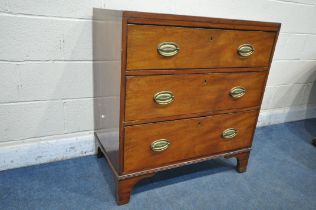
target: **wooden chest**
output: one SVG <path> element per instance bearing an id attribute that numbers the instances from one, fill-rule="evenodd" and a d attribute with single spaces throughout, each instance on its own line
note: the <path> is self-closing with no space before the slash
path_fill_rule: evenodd
<path id="1" fill-rule="evenodd" d="M 237 157 L 237 171 L 245 172 L 267 78 L 280 27 L 279 23 L 272 23 L 211 18 L 105 10 L 95 9 L 94 14 L 96 20 L 93 26 L 94 55 L 94 66 L 95 116 L 95 126 L 97 141 L 98 157 L 105 156 L 116 178 L 118 204 L 128 203 L 133 186 L 140 180 L 153 175 L 157 172 L 220 157 Z"/>

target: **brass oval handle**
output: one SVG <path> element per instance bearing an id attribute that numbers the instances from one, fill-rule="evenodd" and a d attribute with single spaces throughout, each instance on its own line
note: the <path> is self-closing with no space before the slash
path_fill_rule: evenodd
<path id="1" fill-rule="evenodd" d="M 166 57 L 170 57 L 176 55 L 179 51 L 180 50 L 177 44 L 173 42 L 163 42 L 159 44 L 157 50 L 159 54 Z"/>
<path id="2" fill-rule="evenodd" d="M 237 87 L 233 87 L 230 91 L 230 96 L 236 99 L 243 97 L 246 93 L 246 88 L 239 86 L 235 86 Z"/>
<path id="3" fill-rule="evenodd" d="M 235 137 L 235 135 L 236 137 L 238 133 L 237 129 L 233 128 L 229 128 L 225 130 L 222 132 L 222 137 L 225 139 L 231 139 Z"/>
<path id="4" fill-rule="evenodd" d="M 156 93 L 154 96 L 154 100 L 157 104 L 162 105 L 164 105 L 172 103 L 174 100 L 174 94 L 170 91 L 163 91 Z"/>
<path id="5" fill-rule="evenodd" d="M 242 57 L 248 57 L 254 53 L 255 52 L 255 48 L 250 44 L 244 44 L 240 46 L 239 46 L 237 50 L 237 53 Z"/>
<path id="6" fill-rule="evenodd" d="M 151 147 L 152 151 L 156 152 L 160 152 L 165 150 L 168 149 L 169 145 L 170 145 L 170 141 L 169 141 L 166 139 L 161 139 L 157 140 L 151 143 Z"/>

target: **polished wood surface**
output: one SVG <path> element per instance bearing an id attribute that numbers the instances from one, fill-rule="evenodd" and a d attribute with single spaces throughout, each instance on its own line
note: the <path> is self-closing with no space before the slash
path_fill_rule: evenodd
<path id="1" fill-rule="evenodd" d="M 250 112 L 227 114 L 183 120 L 170 121 L 158 123 L 152 123 L 143 125 L 129 126 L 125 128 L 124 165 L 124 172 L 131 172 L 139 170 L 151 168 L 195 157 L 199 157 L 242 148 L 250 147 L 252 141 L 251 137 L 253 132 L 253 127 L 258 111 L 248 111 Z M 165 139 L 169 140 L 171 144 L 165 151 L 159 152 L 153 152 L 150 147 L 151 143 L 159 139 Z M 238 132 L 237 136 L 231 139 L 223 139 L 222 132 L 228 128 L 236 128 Z"/>
<path id="2" fill-rule="evenodd" d="M 125 110 L 126 90 L 126 75 L 125 77 L 127 58 L 127 30 L 127 19 L 123 14 L 122 25 L 122 41 L 121 58 L 122 62 L 121 67 L 121 84 L 120 93 L 119 106 L 120 110 L 119 119 L 119 155 L 120 153 L 119 160 L 119 169 L 118 173 L 121 174 L 123 173 L 124 160 L 123 158 L 124 152 L 123 154 L 124 148 L 124 126 Z"/>
<path id="3" fill-rule="evenodd" d="M 157 26 L 129 25 L 128 28 L 127 55 L 127 70 L 158 69 L 209 68 L 234 67 L 244 67 L 248 66 L 257 67 L 264 67 L 269 65 L 269 60 L 276 33 L 272 32 L 252 31 L 220 30 L 216 29 L 205 29 Z M 179 53 L 171 57 L 164 57 L 157 52 L 157 46 L 163 42 L 175 42 L 180 48 Z M 248 57 L 242 57 L 237 54 L 237 48 L 243 44 L 252 44 L 256 51 Z"/>
<path id="4" fill-rule="evenodd" d="M 240 153 L 236 155 L 235 156 L 237 160 L 237 170 L 239 173 L 243 173 L 246 172 L 248 164 L 248 163 L 250 152 L 246 152 L 244 153 Z"/>
<path id="5" fill-rule="evenodd" d="M 192 74 L 211 73 L 227 73 L 246 72 L 253 72 L 264 71 L 268 71 L 268 67 L 251 67 L 247 68 L 243 67 L 244 68 L 225 68 L 205 69 L 159 69 L 152 71 L 154 70 L 136 70 L 138 71 L 133 70 L 129 70 L 125 72 L 126 77 L 127 76 L 133 76 L 152 75 L 164 75 L 183 74 Z"/>
<path id="6" fill-rule="evenodd" d="M 225 110 L 258 106 L 263 92 L 263 85 L 268 72 L 258 72 L 254 73 L 237 73 L 227 74 L 223 73 L 213 74 L 197 74 L 175 75 L 153 76 L 128 76 L 126 87 L 126 102 L 125 121 L 146 119 L 180 115 L 184 114 L 197 113 L 218 110 Z M 174 95 L 174 100 L 171 104 L 165 105 L 159 105 L 153 100 L 153 96 L 159 91 L 171 91 Z M 238 99 L 232 98 L 229 94 L 230 90 L 236 86 L 242 86 L 246 88 L 246 94 L 242 97 Z"/>
<path id="7" fill-rule="evenodd" d="M 239 173 L 243 173 L 246 172 L 249 158 L 250 152 L 251 151 L 247 151 L 245 152 L 239 153 L 231 155 L 225 156 L 225 158 L 236 158 L 237 160 L 237 164 L 236 169 Z"/>
<path id="8" fill-rule="evenodd" d="M 260 109 L 260 106 L 253 106 L 255 107 L 240 108 L 225 110 L 210 110 L 206 112 L 194 113 L 187 114 L 181 115 L 168 116 L 164 117 L 156 118 L 152 118 L 140 120 L 128 121 L 124 122 L 124 125 L 127 126 L 142 124 L 152 123 L 157 122 L 169 121 L 176 120 L 192 118 L 203 117 L 213 115 L 224 114 L 228 113 L 241 112 L 247 111 L 258 110 Z"/>
<path id="9" fill-rule="evenodd" d="M 270 26 L 256 25 L 234 24 L 226 24 L 213 22 L 195 21 L 181 21 L 162 19 L 152 19 L 152 20 L 140 18 L 130 18 L 129 16 L 128 23 L 131 24 L 151 25 L 170 26 L 181 27 L 202 28 L 209 28 L 222 29 L 243 30 L 264 31 L 269 31 L 274 32 L 278 30 L 278 26 Z"/>
<path id="10" fill-rule="evenodd" d="M 120 75 L 120 94 L 115 102 L 120 112 L 115 120 L 118 125 L 114 135 L 110 134 L 108 128 L 103 129 L 104 133 L 96 132 L 98 157 L 105 157 L 116 178 L 117 204 L 126 204 L 129 200 L 132 189 L 139 180 L 151 176 L 157 172 L 221 157 L 232 157 L 237 159 L 237 170 L 242 173 L 246 170 L 254 132 L 266 82 L 280 28 L 280 23 L 274 23 L 189 16 L 106 10 L 94 9 L 106 21 L 97 21 L 95 26 L 101 26 L 101 31 L 94 26 L 94 60 L 115 55 L 115 62 L 120 61 L 119 65 L 107 73 L 94 77 L 98 79 L 104 77 L 111 78 L 115 75 Z M 176 42 L 180 48 L 179 54 L 166 58 L 157 53 L 158 44 L 163 41 L 170 42 Z M 175 99 L 173 103 L 162 107 L 154 103 L 153 96 L 157 91 L 170 90 L 175 93 Z M 167 138 L 172 142 L 167 150 L 155 153 L 149 148 L 152 141 L 162 138 Z M 237 53 L 237 48 L 242 44 L 252 44 L 256 51 L 248 58 L 241 58 Z M 228 91 L 235 86 L 244 86 L 247 90 L 246 95 L 239 99 L 232 99 Z M 223 130 L 230 127 L 236 127 L 239 135 L 229 140 L 224 140 L 221 136 Z M 118 32 L 110 28 L 121 24 L 122 31 Z M 106 107 L 98 107 L 94 109 L 106 113 Z M 114 26 L 110 21 L 116 21 Z M 97 90 L 96 97 L 100 96 Z M 97 115 L 96 122 L 100 121 Z M 121 53 L 121 58 L 116 54 Z"/>
<path id="11" fill-rule="evenodd" d="M 209 28 L 225 29 L 244 30 L 272 31 L 279 31 L 281 25 L 280 23 L 268 22 L 254 21 L 244 20 L 228 19 L 218 18 L 202 17 L 181 15 L 154 13 L 150 13 L 130 11 L 124 11 L 122 15 L 128 19 L 128 23 L 137 24 L 162 25 L 196 27 L 200 28 L 204 27 Z"/>
<path id="12" fill-rule="evenodd" d="M 154 175 L 154 173 L 148 173 L 150 174 L 146 174 L 138 176 L 137 176 L 122 180 L 116 180 L 116 200 L 117 204 L 121 205 L 125 204 L 129 202 L 130 198 L 133 188 L 140 180 L 150 177 Z"/>
<path id="13" fill-rule="evenodd" d="M 100 21 L 94 21 L 92 25 L 93 51 L 93 60 L 104 60 L 106 56 L 107 63 L 101 62 L 93 62 L 93 86 L 94 98 L 93 102 L 94 120 L 95 135 L 103 149 L 110 161 L 117 174 L 119 172 L 121 165 L 119 162 L 121 156 L 120 151 L 121 144 L 119 144 L 118 138 L 120 134 L 119 129 L 119 109 L 114 109 L 111 107 L 105 106 L 105 102 L 108 105 L 105 101 L 109 102 L 111 99 L 114 103 L 115 98 L 119 98 L 125 96 L 124 92 L 120 93 L 121 86 L 124 86 L 124 81 L 120 82 L 120 78 L 125 78 L 124 75 L 125 71 L 122 71 L 121 67 L 126 61 L 121 58 L 121 50 L 113 50 L 113 47 L 120 49 L 125 47 L 122 46 L 122 42 L 126 37 L 122 32 L 121 28 L 127 25 L 123 23 L 122 19 L 123 12 L 121 11 L 108 10 L 104 11 L 103 9 L 93 8 L 93 18 Z M 110 82 L 111 86 L 108 84 L 111 79 L 116 82 Z M 104 114 L 109 113 L 108 109 L 111 109 L 111 114 Z M 107 97 L 111 91 L 111 98 Z M 107 115 L 107 117 L 102 117 L 102 115 Z"/>
<path id="14" fill-rule="evenodd" d="M 139 170 L 131 173 L 129 172 L 126 173 L 118 176 L 119 179 L 122 180 L 137 176 L 143 175 L 146 174 L 159 172 L 176 168 L 193 164 L 195 164 L 206 161 L 219 158 L 224 158 L 227 156 L 232 156 L 232 155 L 251 151 L 251 148 L 246 148 L 225 152 L 223 152 L 216 154 L 201 157 L 188 159 L 183 161 L 179 161 L 175 163 L 165 165 L 149 169 Z"/>

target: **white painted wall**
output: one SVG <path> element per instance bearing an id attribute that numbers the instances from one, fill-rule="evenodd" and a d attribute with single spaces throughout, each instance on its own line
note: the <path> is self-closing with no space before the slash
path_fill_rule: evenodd
<path id="1" fill-rule="evenodd" d="M 309 118 L 316 117 L 316 0 L 185 0 L 159 1 L 137 0 L 0 0 L 0 170 L 4 169 L 74 157 L 85 154 L 90 154 L 94 152 L 91 145 L 86 147 L 86 139 L 92 141 L 93 123 L 93 86 L 92 71 L 93 63 L 92 38 L 93 8 L 100 8 L 165 13 L 250 20 L 282 22 L 281 32 L 277 46 L 260 117 L 258 125 L 265 125 Z M 61 155 L 59 145 L 64 144 L 70 140 L 74 147 L 67 154 Z M 108 103 L 114 103 L 112 90 L 108 90 Z M 101 64 L 108 62 L 101 57 L 97 62 Z M 43 144 L 50 148 L 41 153 Z M 19 159 L 13 157 L 16 153 L 21 153 Z M 27 152 L 21 152 L 20 148 L 28 148 Z"/>

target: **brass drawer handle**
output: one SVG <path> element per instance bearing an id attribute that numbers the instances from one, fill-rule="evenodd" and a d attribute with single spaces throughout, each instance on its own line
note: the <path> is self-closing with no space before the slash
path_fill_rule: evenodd
<path id="1" fill-rule="evenodd" d="M 170 91 L 163 91 L 156 93 L 154 96 L 154 100 L 157 104 L 162 105 L 164 105 L 172 103 L 174 100 L 174 94 Z"/>
<path id="2" fill-rule="evenodd" d="M 254 53 L 255 52 L 255 48 L 250 44 L 244 44 L 240 46 L 239 46 L 237 50 L 237 53 L 242 57 L 248 57 Z"/>
<path id="3" fill-rule="evenodd" d="M 173 42 L 163 42 L 161 43 L 160 43 L 157 49 L 159 54 L 166 57 L 170 57 L 176 55 L 179 51 L 180 50 L 177 44 Z"/>
<path id="4" fill-rule="evenodd" d="M 160 152 L 165 150 L 169 147 L 170 143 L 167 139 L 160 139 L 158 140 L 157 140 L 151 143 L 151 147 L 152 151 L 156 152 Z"/>
<path id="5" fill-rule="evenodd" d="M 235 86 L 237 87 L 233 87 L 230 91 L 230 96 L 236 99 L 243 97 L 246 93 L 246 88 L 239 86 Z"/>
<path id="6" fill-rule="evenodd" d="M 236 137 L 238 133 L 237 129 L 233 128 L 229 128 L 225 130 L 222 132 L 222 137 L 225 139 L 231 139 L 235 137 L 235 135 Z"/>

